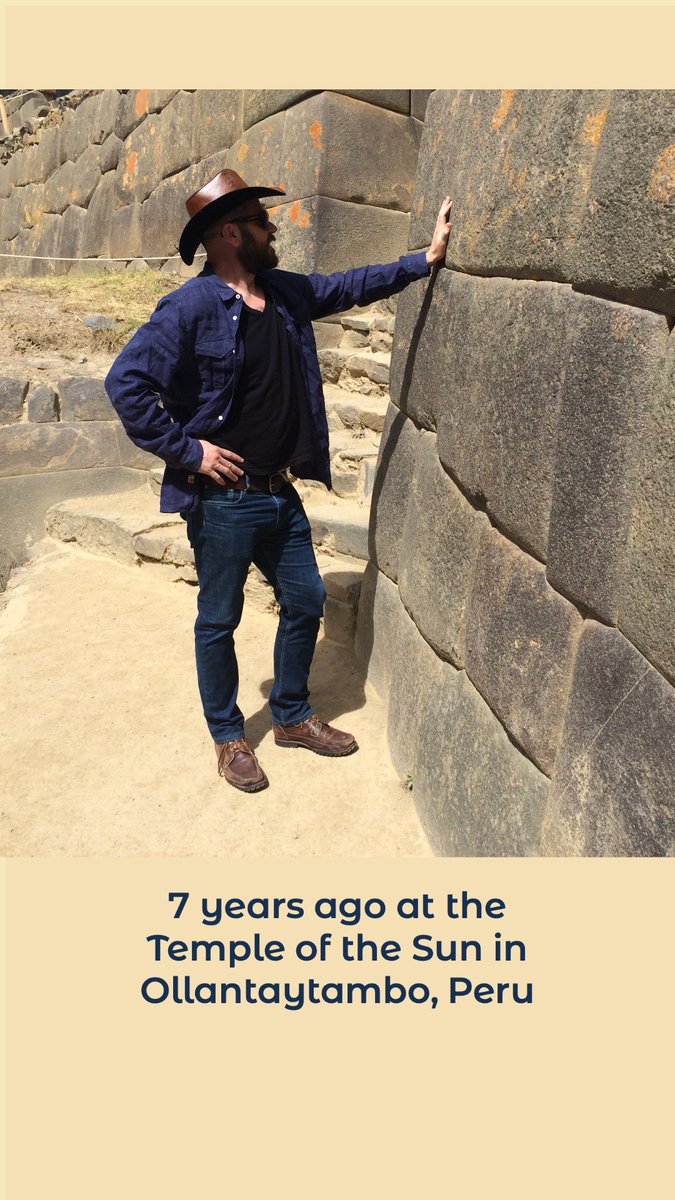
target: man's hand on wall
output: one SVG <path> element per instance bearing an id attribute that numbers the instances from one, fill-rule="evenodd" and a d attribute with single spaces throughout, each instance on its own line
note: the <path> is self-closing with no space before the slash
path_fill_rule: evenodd
<path id="1" fill-rule="evenodd" d="M 440 208 L 431 244 L 426 256 L 430 266 L 444 262 L 449 238 L 452 228 L 450 217 L 453 200 L 447 195 Z"/>
<path id="2" fill-rule="evenodd" d="M 226 480 L 235 481 L 243 474 L 243 470 L 237 465 L 244 461 L 242 457 L 230 450 L 219 447 L 200 439 L 200 443 L 204 451 L 202 463 L 198 472 L 208 476 L 224 486 Z"/>

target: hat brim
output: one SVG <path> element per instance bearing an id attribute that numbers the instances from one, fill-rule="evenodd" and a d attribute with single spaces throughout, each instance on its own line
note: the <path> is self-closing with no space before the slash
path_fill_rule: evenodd
<path id="1" fill-rule="evenodd" d="M 192 265 L 197 248 L 206 229 L 229 211 L 234 210 L 250 200 L 268 196 L 285 196 L 285 192 L 279 188 L 245 187 L 228 193 L 214 200 L 188 221 L 181 235 L 178 248 L 181 258 L 186 265 Z"/>

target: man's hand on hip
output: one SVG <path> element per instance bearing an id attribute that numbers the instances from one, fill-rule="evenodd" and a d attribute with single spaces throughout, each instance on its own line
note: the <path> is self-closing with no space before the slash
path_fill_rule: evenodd
<path id="1" fill-rule="evenodd" d="M 200 439 L 200 443 L 204 452 L 202 463 L 199 469 L 199 473 L 206 475 L 224 487 L 228 481 L 235 481 L 245 473 L 237 464 L 244 461 L 242 457 L 234 452 L 217 446 Z"/>
<path id="2" fill-rule="evenodd" d="M 447 195 L 440 208 L 431 244 L 426 256 L 429 266 L 444 262 L 449 238 L 452 228 L 450 217 L 453 200 Z"/>

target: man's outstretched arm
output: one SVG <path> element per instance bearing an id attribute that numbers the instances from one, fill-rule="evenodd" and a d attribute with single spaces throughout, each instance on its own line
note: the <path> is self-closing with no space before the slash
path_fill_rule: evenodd
<path id="1" fill-rule="evenodd" d="M 327 275 L 311 274 L 306 277 L 311 292 L 310 309 L 311 319 L 316 319 L 357 306 L 362 306 L 398 293 L 410 283 L 429 275 L 431 269 L 444 261 L 452 225 L 450 219 L 452 199 L 446 196 L 439 211 L 431 243 L 428 250 L 402 256 L 398 261 L 387 264 L 376 264 Z"/>

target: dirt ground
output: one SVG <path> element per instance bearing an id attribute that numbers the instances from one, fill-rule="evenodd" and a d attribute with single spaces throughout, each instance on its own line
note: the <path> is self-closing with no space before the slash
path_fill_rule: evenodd
<path id="1" fill-rule="evenodd" d="M 45 374 L 68 375 L 78 374 L 102 376 L 135 329 L 151 315 L 160 297 L 177 285 L 179 279 L 150 270 L 143 272 L 108 272 L 97 275 L 69 275 L 21 279 L 0 276 L 0 357 L 3 375 L 18 377 L 23 375 L 37 383 L 42 382 Z M 91 329 L 86 324 L 86 317 L 99 313 L 116 322 L 114 329 Z"/>
<path id="2" fill-rule="evenodd" d="M 241 672 L 240 702 L 247 717 L 247 734 L 271 780 L 269 789 L 253 795 L 239 793 L 217 775 L 215 755 L 201 712 L 194 669 L 192 631 L 197 593 L 185 583 L 172 583 L 152 566 L 128 567 L 52 542 L 43 543 L 30 563 L 13 573 L 0 616 L 0 777 L 4 783 L 1 822 L 4 855 L 430 856 L 410 795 L 396 777 L 386 748 L 384 707 L 363 683 L 350 655 L 334 643 L 319 640 L 311 679 L 313 704 L 320 717 L 356 734 L 360 751 L 344 759 L 326 759 L 301 749 L 283 750 L 274 745 L 268 706 L 275 618 L 248 606 L 236 640 Z"/>

